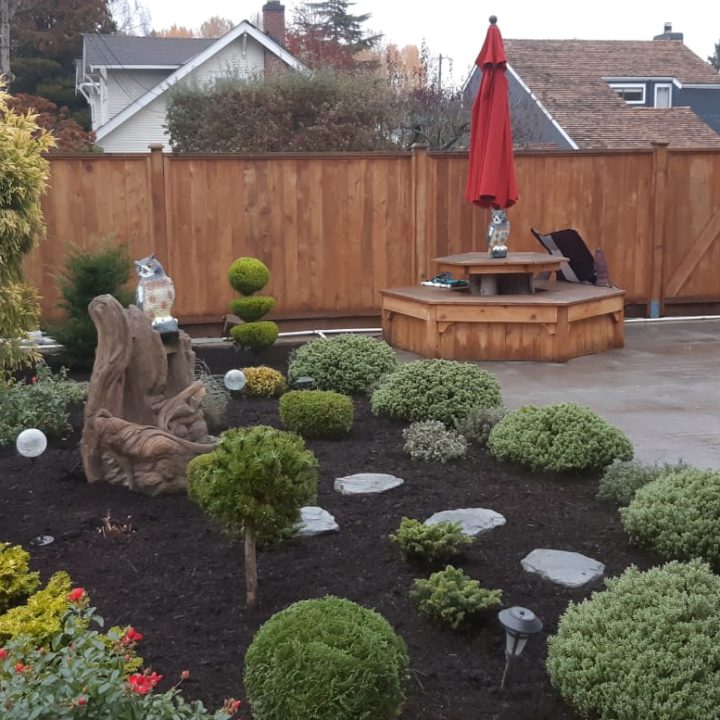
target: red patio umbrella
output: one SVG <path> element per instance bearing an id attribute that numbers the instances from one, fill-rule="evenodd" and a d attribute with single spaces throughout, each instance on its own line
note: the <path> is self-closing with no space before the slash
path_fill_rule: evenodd
<path id="1" fill-rule="evenodd" d="M 512 137 L 508 98 L 508 84 L 505 72 L 507 59 L 496 17 L 492 15 L 486 38 L 476 62 L 482 73 L 481 83 L 472 110 L 468 175 L 466 189 L 466 200 L 486 208 L 504 209 L 513 205 L 518 198 L 514 166 Z"/>

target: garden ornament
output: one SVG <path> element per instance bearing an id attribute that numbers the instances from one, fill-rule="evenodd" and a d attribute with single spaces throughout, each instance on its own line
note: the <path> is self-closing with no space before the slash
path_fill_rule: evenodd
<path id="1" fill-rule="evenodd" d="M 18 434 L 16 441 L 16 448 L 19 454 L 27 458 L 34 459 L 43 454 L 47 447 L 47 436 L 39 429 L 32 428 L 25 430 Z"/>
<path id="2" fill-rule="evenodd" d="M 186 486 L 186 467 L 190 459 L 213 450 L 215 446 L 209 437 L 201 406 L 206 391 L 202 381 L 194 378 L 195 357 L 189 336 L 180 330 L 170 342 L 154 331 L 150 317 L 135 306 L 125 309 L 110 294 L 94 298 L 88 309 L 98 332 L 96 356 L 85 408 L 85 421 L 81 443 L 81 452 L 86 478 L 91 483 L 102 481 L 123 485 L 150 495 L 184 490 Z"/>
<path id="3" fill-rule="evenodd" d="M 509 668 L 512 661 L 519 657 L 524 649 L 528 639 L 542 630 L 544 624 L 530 609 L 515 606 L 508 609 L 501 610 L 498 615 L 501 624 L 505 630 L 506 636 L 506 644 L 505 651 L 506 663 L 501 682 L 501 689 L 504 689 Z"/>
<path id="4" fill-rule="evenodd" d="M 503 258 L 507 256 L 508 249 L 507 242 L 510 231 L 510 224 L 507 218 L 507 213 L 501 209 L 491 209 L 491 221 L 488 227 L 488 233 L 487 238 L 490 258 Z"/>
<path id="5" fill-rule="evenodd" d="M 172 315 L 172 308 L 175 298 L 175 290 L 173 281 L 167 275 L 161 263 L 152 254 L 135 262 L 136 270 L 139 278 L 135 297 L 137 306 L 151 321 L 153 328 L 162 334 L 173 334 L 178 332 L 178 322 Z"/>
<path id="6" fill-rule="evenodd" d="M 231 391 L 240 391 L 246 386 L 246 376 L 241 370 L 233 369 L 227 372 L 224 376 L 224 384 L 227 389 Z"/>

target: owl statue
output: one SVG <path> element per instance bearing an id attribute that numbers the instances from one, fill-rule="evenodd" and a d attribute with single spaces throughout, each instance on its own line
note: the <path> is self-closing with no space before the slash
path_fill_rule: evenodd
<path id="1" fill-rule="evenodd" d="M 507 256 L 508 249 L 507 244 L 510 230 L 510 226 L 505 210 L 492 208 L 491 211 L 491 221 L 488 227 L 488 233 L 487 238 L 490 258 L 503 258 Z"/>
<path id="2" fill-rule="evenodd" d="M 178 331 L 178 322 L 172 315 L 172 308 L 175 297 L 175 290 L 173 282 L 166 274 L 162 264 L 152 254 L 135 262 L 138 281 L 135 295 L 136 305 L 151 321 L 154 329 L 161 333 L 172 333 Z"/>

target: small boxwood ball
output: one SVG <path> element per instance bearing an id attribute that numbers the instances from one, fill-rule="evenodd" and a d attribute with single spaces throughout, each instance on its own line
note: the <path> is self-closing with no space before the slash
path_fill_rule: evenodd
<path id="1" fill-rule="evenodd" d="M 231 336 L 237 345 L 257 351 L 271 347 L 277 339 L 279 332 L 277 324 L 271 321 L 257 321 L 259 322 L 245 323 L 233 327 L 230 331 Z"/>
<path id="2" fill-rule="evenodd" d="M 230 309 L 232 313 L 245 322 L 253 322 L 258 320 L 270 312 L 273 308 L 275 304 L 274 298 L 270 296 L 248 296 L 250 297 L 235 298 L 230 303 Z"/>
<path id="3" fill-rule="evenodd" d="M 400 715 L 403 703 L 409 660 L 405 643 L 381 615 L 345 599 L 327 597 L 297 602 L 270 618 L 259 630 L 246 653 L 244 673 L 245 688 L 255 720 L 396 720 Z"/>
<path id="4" fill-rule="evenodd" d="M 228 271 L 228 277 L 230 284 L 235 290 L 243 295 L 249 295 L 260 290 L 266 286 L 270 278 L 270 273 L 268 267 L 261 261 L 255 258 L 249 257 L 241 257 L 234 261 L 231 265 Z"/>
<path id="5" fill-rule="evenodd" d="M 305 437 L 314 438 L 331 438 L 340 437 L 349 433 L 352 427 L 354 411 L 353 401 L 350 397 L 332 391 L 312 390 L 294 390 L 287 393 L 280 398 L 279 406 L 281 422 L 288 429 Z"/>
<path id="6" fill-rule="evenodd" d="M 270 367 L 264 366 L 258 366 L 256 367 L 247 367 L 242 370 L 246 378 L 245 392 L 249 395 L 264 397 L 273 397 L 281 395 L 285 392 L 287 385 L 286 380 L 282 373 Z"/>

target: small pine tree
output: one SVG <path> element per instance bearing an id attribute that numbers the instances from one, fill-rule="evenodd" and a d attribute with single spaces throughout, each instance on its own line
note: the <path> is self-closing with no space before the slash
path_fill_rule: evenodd
<path id="1" fill-rule="evenodd" d="M 10 108 L 8 95 L 0 84 L 0 375 L 32 363 L 37 356 L 21 346 L 19 340 L 26 332 L 37 328 L 40 313 L 38 293 L 24 282 L 22 265 L 24 256 L 30 252 L 45 229 L 40 199 L 46 187 L 49 173 L 49 163 L 42 155 L 54 145 L 53 137 L 38 126 L 34 115 L 17 113 Z"/>
<path id="2" fill-rule="evenodd" d="M 71 251 L 66 259 L 65 270 L 58 275 L 58 286 L 63 299 L 59 306 L 66 312 L 66 318 L 52 326 L 51 333 L 64 347 L 64 358 L 66 363 L 75 368 L 92 367 L 97 341 L 97 331 L 88 311 L 89 303 L 98 295 L 111 294 L 126 308 L 132 301 L 132 293 L 126 286 L 130 279 L 133 265 L 125 246 L 113 244 L 109 239 L 99 249 L 92 251 L 76 248 Z"/>

